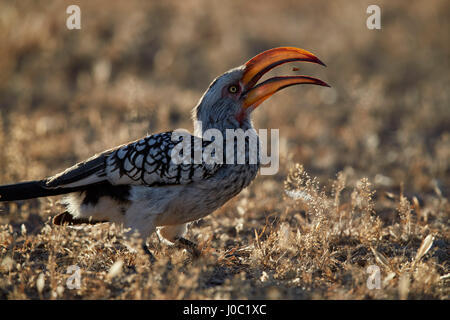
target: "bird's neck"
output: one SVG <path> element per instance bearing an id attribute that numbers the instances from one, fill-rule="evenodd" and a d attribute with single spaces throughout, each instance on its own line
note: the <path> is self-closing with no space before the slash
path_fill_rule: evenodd
<path id="1" fill-rule="evenodd" d="M 233 116 L 227 118 L 220 121 L 212 121 L 211 119 L 207 119 L 203 121 L 195 119 L 194 122 L 194 134 L 197 136 L 203 137 L 206 131 L 211 130 L 219 130 L 225 137 L 226 130 L 230 129 L 233 130 L 242 129 L 243 131 L 252 130 L 253 126 L 250 118 L 247 117 L 239 121 Z"/>

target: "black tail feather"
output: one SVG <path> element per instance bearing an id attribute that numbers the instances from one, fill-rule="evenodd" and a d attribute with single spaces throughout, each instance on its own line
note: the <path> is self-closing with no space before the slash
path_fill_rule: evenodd
<path id="1" fill-rule="evenodd" d="M 54 217 L 52 221 L 54 225 L 69 225 L 74 226 L 72 225 L 86 224 L 95 225 L 93 224 L 108 222 L 107 220 L 96 220 L 85 218 L 79 218 L 75 219 L 69 212 L 65 211 L 65 212 L 59 214 Z"/>
<path id="2" fill-rule="evenodd" d="M 39 180 L 37 181 L 32 181 L 0 186 L 0 202 L 9 201 L 23 200 L 41 197 L 51 196 L 65 194 L 82 190 L 84 188 L 60 188 L 48 189 L 45 185 L 46 180 Z"/>

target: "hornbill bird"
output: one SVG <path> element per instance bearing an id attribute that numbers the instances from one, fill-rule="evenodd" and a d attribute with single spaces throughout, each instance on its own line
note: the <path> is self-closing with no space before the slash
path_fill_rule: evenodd
<path id="1" fill-rule="evenodd" d="M 188 223 L 202 218 L 216 210 L 250 184 L 257 174 L 260 163 L 207 163 L 203 161 L 190 163 L 172 161 L 172 152 L 186 137 L 174 139 L 174 131 L 170 131 L 146 136 L 139 140 L 107 150 L 73 166 L 51 177 L 41 180 L 0 186 L 0 201 L 13 201 L 64 194 L 69 194 L 63 200 L 67 210 L 53 218 L 53 222 L 57 225 L 105 222 L 113 222 L 121 224 L 132 232 L 137 231 L 143 240 L 144 250 L 151 255 L 146 245 L 146 239 L 157 229 L 160 236 L 170 243 L 178 243 L 198 254 L 195 244 L 184 238 Z M 215 129 L 225 134 L 227 129 L 252 130 L 251 112 L 264 101 L 276 92 L 289 86 L 300 84 L 313 84 L 323 86 L 328 86 L 325 82 L 308 76 L 283 76 L 273 77 L 258 84 L 259 79 L 272 68 L 288 62 L 303 61 L 315 63 L 325 66 L 315 55 L 305 50 L 293 47 L 280 47 L 265 51 L 257 55 L 244 64 L 226 72 L 214 80 L 193 109 L 194 135 L 190 136 L 193 140 L 200 139 L 202 148 L 208 145 L 208 140 L 202 138 L 206 130 Z"/>

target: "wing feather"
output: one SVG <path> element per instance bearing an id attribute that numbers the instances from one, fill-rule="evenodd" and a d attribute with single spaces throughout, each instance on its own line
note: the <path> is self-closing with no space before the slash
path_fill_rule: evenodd
<path id="1" fill-rule="evenodd" d="M 166 132 L 147 136 L 139 140 L 105 151 L 77 164 L 46 180 L 46 188 L 68 188 L 84 186 L 106 181 L 114 185 L 133 185 L 154 186 L 163 185 L 186 184 L 205 179 L 213 175 L 222 166 L 218 163 L 207 164 L 203 162 L 197 164 L 192 161 L 186 164 L 178 164 L 171 159 L 172 151 L 175 146 L 182 142 L 185 136 L 176 141 L 172 141 L 172 132 Z M 200 146 L 203 150 L 210 142 L 194 136 L 190 136 L 192 148 L 191 153 L 194 157 L 194 146 Z"/>
<path id="2" fill-rule="evenodd" d="M 194 146 L 199 146 L 202 150 L 212 142 L 206 141 L 194 136 L 184 136 L 179 140 L 172 140 L 173 132 L 166 132 L 145 137 L 145 138 L 123 146 L 113 151 L 107 158 L 106 173 L 109 181 L 113 184 L 120 184 L 143 185 L 149 186 L 160 185 L 186 184 L 204 179 L 213 175 L 222 165 L 214 163 L 208 164 L 203 162 L 195 164 L 193 160 L 185 164 L 172 161 L 172 151 L 178 144 L 183 142 L 183 139 L 190 138 L 192 147 L 191 154 L 192 160 L 196 151 Z"/>
<path id="3" fill-rule="evenodd" d="M 46 183 L 46 187 L 51 188 L 56 188 L 63 187 L 67 188 L 93 184 L 107 180 L 105 169 L 106 161 L 107 156 L 113 151 L 106 151 L 106 152 L 96 155 L 67 169 L 66 170 L 47 179 Z"/>

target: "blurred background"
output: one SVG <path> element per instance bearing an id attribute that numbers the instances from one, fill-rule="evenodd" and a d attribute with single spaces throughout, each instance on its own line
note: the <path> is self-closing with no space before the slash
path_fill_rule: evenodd
<path id="1" fill-rule="evenodd" d="M 450 34 L 450 2 L 446 0 L 412 1 L 247 1 L 186 0 L 182 1 L 0 1 L 0 184 L 44 178 L 101 151 L 152 133 L 182 128 L 192 130 L 190 112 L 213 79 L 229 69 L 240 65 L 261 51 L 280 46 L 295 46 L 311 51 L 327 64 L 327 68 L 307 63 L 293 63 L 279 67 L 268 74 L 305 74 L 325 80 L 332 87 L 296 86 L 279 92 L 254 112 L 255 128 L 276 128 L 280 130 L 280 171 L 274 176 L 261 176 L 246 190 L 215 214 L 193 225 L 190 236 L 195 240 L 213 239 L 211 243 L 218 251 L 254 243 L 256 230 L 266 229 L 268 216 L 283 218 L 298 235 L 315 228 L 300 205 L 285 202 L 283 183 L 289 170 L 297 162 L 329 189 L 338 172 L 342 172 L 350 187 L 365 176 L 373 185 L 376 215 L 389 227 L 411 208 L 407 203 L 401 210 L 384 196 L 387 192 L 396 196 L 403 193 L 414 203 L 420 228 L 414 242 L 406 241 L 410 256 L 414 256 L 427 229 L 439 233 L 439 263 L 443 263 L 439 276 L 448 273 L 448 196 L 450 192 Z M 95 258 L 105 252 L 105 235 L 84 236 L 54 228 L 55 242 L 47 241 L 46 220 L 60 211 L 49 198 L 10 204 L 1 207 L 0 224 L 5 225 L 0 241 L 14 244 L 2 251 L 32 267 L 31 287 L 40 270 L 54 257 L 64 257 L 60 273 L 65 274 L 65 264 L 83 263 L 85 239 L 98 239 L 98 249 L 92 256 L 92 265 L 83 266 L 93 274 L 87 297 L 110 297 L 124 289 L 120 282 L 115 292 L 101 294 L 97 271 L 105 272 L 117 257 Z M 246 262 L 236 267 L 223 267 L 223 261 L 207 269 L 213 276 L 198 284 L 202 289 L 220 284 L 243 268 L 248 271 L 249 293 L 243 293 L 242 281 L 234 287 L 236 297 L 266 297 L 252 287 L 262 278 L 260 267 L 276 278 L 278 271 L 271 273 L 267 260 L 257 258 L 249 269 Z M 362 279 L 358 288 L 365 288 L 365 263 L 374 263 L 368 243 L 355 249 L 357 242 L 348 242 L 350 256 L 364 256 L 360 260 L 351 262 L 358 272 L 335 278 L 345 283 L 345 290 L 336 289 L 338 299 L 346 292 L 360 298 L 384 293 L 371 291 L 355 294 L 355 279 Z M 280 260 L 278 268 L 292 272 L 299 266 L 307 270 L 312 264 L 304 256 L 319 260 L 348 241 L 339 237 L 336 246 L 317 251 L 315 245 L 299 258 L 296 252 Z M 5 271 L 5 279 L 16 285 L 4 284 L 0 296 L 4 297 L 16 287 L 23 289 L 25 273 L 20 269 L 15 273 Z M 381 31 L 366 28 L 367 7 L 373 3 L 381 7 Z M 68 30 L 66 8 L 73 3 L 81 7 L 81 30 Z M 30 256 L 22 258 L 30 239 L 14 242 L 23 222 L 29 233 L 39 234 Z M 289 292 L 274 297 L 304 297 L 302 289 L 313 272 L 305 273 Z M 446 297 L 423 280 L 415 298 Z M 411 261 L 412 257 L 403 257 L 405 243 L 390 239 L 385 245 L 385 255 L 399 242 L 396 262 Z M 324 282 L 311 282 L 313 287 L 324 284 L 326 298 L 334 268 Z M 78 246 L 68 259 L 63 247 Z M 354 225 L 358 232 L 364 233 L 365 222 Z M 184 295 L 189 298 L 214 296 L 206 289 L 205 296 Z M 130 285 L 131 294 L 141 297 L 139 291 Z M 130 274 L 136 258 L 130 254 Z M 34 288 L 28 296 L 41 297 Z M 381 297 L 397 297 L 395 284 L 391 295 Z M 62 247 L 59 239 L 70 239 Z M 160 261 L 171 255 L 162 252 Z M 158 285 L 159 271 L 153 277 Z M 353 197 L 348 190 L 342 197 Z M 65 290 L 66 299 L 74 294 Z M 267 247 L 278 248 L 266 240 Z M 429 295 L 421 295 L 427 290 L 433 290 Z"/>

